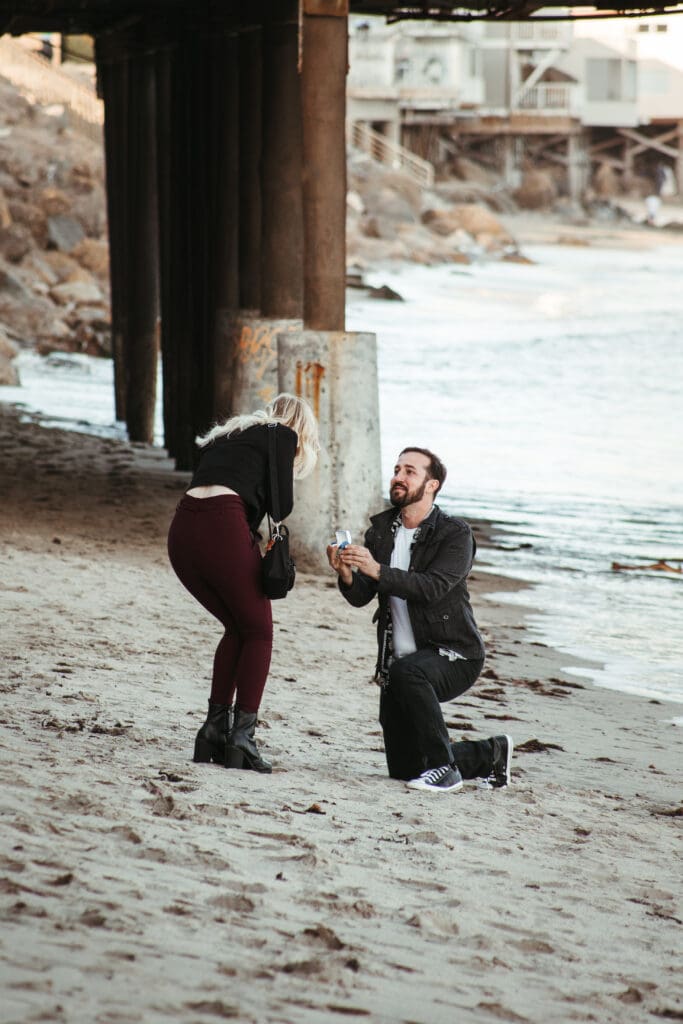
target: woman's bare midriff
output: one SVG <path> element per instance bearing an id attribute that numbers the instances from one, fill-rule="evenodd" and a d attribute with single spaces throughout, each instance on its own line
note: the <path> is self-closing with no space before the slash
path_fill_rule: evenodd
<path id="1" fill-rule="evenodd" d="M 237 495 L 237 492 L 230 488 L 220 485 L 205 485 L 192 488 L 186 492 L 188 496 L 201 499 L 214 497 L 221 495 Z"/>

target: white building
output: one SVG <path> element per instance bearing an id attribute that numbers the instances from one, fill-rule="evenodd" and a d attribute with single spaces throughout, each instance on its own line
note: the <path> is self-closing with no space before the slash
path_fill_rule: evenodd
<path id="1" fill-rule="evenodd" d="M 450 123 L 464 112 L 481 104 L 484 93 L 480 50 L 477 44 L 481 26 L 455 23 L 399 22 L 388 26 L 383 18 L 351 16 L 349 20 L 349 73 L 347 95 L 349 121 L 367 123 L 396 142 L 400 141 L 401 130 L 404 125 Z"/>
<path id="2" fill-rule="evenodd" d="M 627 179 L 634 174 L 651 176 L 657 161 L 668 164 L 683 189 L 683 16 L 613 19 L 586 18 L 572 21 L 556 17 L 572 10 L 552 8 L 524 22 L 482 21 L 475 23 L 398 22 L 389 25 L 382 18 L 350 17 L 348 101 L 348 120 L 368 125 L 396 144 L 401 142 L 435 161 L 446 152 L 462 152 L 497 162 L 506 180 L 514 182 L 523 163 L 543 161 L 566 166 L 569 195 L 580 196 L 595 166 L 606 163 Z"/>
<path id="3" fill-rule="evenodd" d="M 670 15 L 628 19 L 617 19 L 602 21 L 592 19 L 575 22 L 575 35 L 582 45 L 600 43 L 633 61 L 635 66 L 633 74 L 629 71 L 629 90 L 631 79 L 635 76 L 636 123 L 643 125 L 659 122 L 683 120 L 683 16 Z"/>

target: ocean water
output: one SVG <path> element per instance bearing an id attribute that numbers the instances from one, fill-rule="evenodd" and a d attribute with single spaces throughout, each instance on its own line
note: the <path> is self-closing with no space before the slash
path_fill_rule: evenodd
<path id="1" fill-rule="evenodd" d="M 502 263 L 427 268 L 408 266 L 371 275 L 370 283 L 388 283 L 406 299 L 402 304 L 352 296 L 347 317 L 348 330 L 374 330 L 378 335 L 382 464 L 387 484 L 397 452 L 408 443 L 432 448 L 444 458 L 449 474 L 439 503 L 462 517 L 487 518 L 501 526 L 501 548 L 484 552 L 494 571 L 531 581 L 535 589 L 504 598 L 539 609 L 527 621 L 538 636 L 567 654 L 589 659 L 602 666 L 587 673 L 598 685 L 683 702 L 683 577 L 655 571 L 613 572 L 612 562 L 639 564 L 683 557 L 683 247 L 669 245 L 643 251 L 531 246 L 532 266 Z M 0 400 L 18 402 L 48 418 L 44 422 L 125 437 L 124 427 L 114 422 L 111 362 L 80 357 L 43 359 L 25 352 L 20 358 L 22 388 L 0 388 Z"/>
<path id="2" fill-rule="evenodd" d="M 683 247 L 669 246 L 643 251 L 556 247 L 525 249 L 535 265 L 484 263 L 470 267 L 408 268 L 373 274 L 371 284 L 387 283 L 405 298 L 402 304 L 355 298 L 349 309 L 348 328 L 374 331 L 378 334 L 383 473 L 388 481 L 396 454 L 405 443 L 428 447 L 440 454 L 450 471 L 440 501 L 445 508 L 465 517 L 486 517 L 515 532 L 501 541 L 511 550 L 485 551 L 494 570 L 531 581 L 536 589 L 505 598 L 540 609 L 528 621 L 542 637 L 562 651 L 596 661 L 602 666 L 587 673 L 596 683 L 626 691 L 683 701 L 683 577 L 658 571 L 613 571 L 612 562 L 642 565 L 662 559 L 683 559 Z"/>

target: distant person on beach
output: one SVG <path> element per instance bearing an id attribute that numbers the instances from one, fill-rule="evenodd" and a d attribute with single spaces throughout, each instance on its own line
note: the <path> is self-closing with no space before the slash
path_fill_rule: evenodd
<path id="1" fill-rule="evenodd" d="M 349 603 L 360 608 L 378 596 L 378 659 L 375 678 L 380 686 L 380 712 L 389 776 L 406 781 L 411 789 L 433 792 L 460 791 L 464 779 L 483 779 L 494 788 L 509 785 L 513 743 L 509 736 L 496 736 L 485 740 L 450 743 L 440 704 L 459 696 L 472 686 L 483 668 L 485 648 L 473 615 L 466 582 L 477 546 L 468 523 L 445 514 L 434 502 L 447 474 L 442 461 L 427 449 L 410 446 L 399 455 L 390 484 L 390 508 L 372 517 L 364 545 L 328 546 L 328 560 L 338 575 L 339 590 Z"/>
<path id="2" fill-rule="evenodd" d="M 269 508 L 269 425 L 275 423 L 277 481 L 281 516 L 289 515 L 293 506 L 293 478 L 305 477 L 315 466 L 319 450 L 317 421 L 306 400 L 282 393 L 265 409 L 252 414 L 234 416 L 196 439 L 201 451 L 198 465 L 186 494 L 179 503 L 169 531 L 168 550 L 172 567 L 190 594 L 223 624 L 225 631 L 215 651 L 207 719 L 196 734 L 194 761 L 213 762 L 232 768 L 248 768 L 267 774 L 272 767 L 261 755 L 254 740 L 258 712 L 269 669 L 273 638 L 271 603 L 262 590 L 260 553 L 256 531 Z"/>
<path id="3" fill-rule="evenodd" d="M 660 162 L 656 165 L 652 178 L 653 186 L 652 192 L 645 197 L 646 215 L 646 223 L 652 226 L 656 225 L 658 215 L 661 205 L 663 196 L 667 193 L 668 177 L 669 168 L 664 164 Z"/>

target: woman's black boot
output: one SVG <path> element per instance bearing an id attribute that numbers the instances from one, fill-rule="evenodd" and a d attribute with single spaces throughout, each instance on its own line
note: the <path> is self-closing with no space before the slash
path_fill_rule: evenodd
<path id="1" fill-rule="evenodd" d="M 231 726 L 231 714 L 232 710 L 231 706 L 215 703 L 209 701 L 208 714 L 205 722 L 199 730 L 196 737 L 193 760 L 200 763 L 213 762 L 223 765 L 225 764 L 227 749 L 227 741 Z"/>
<path id="2" fill-rule="evenodd" d="M 233 726 L 228 738 L 225 764 L 227 768 L 250 769 L 263 773 L 272 773 L 272 766 L 262 758 L 254 740 L 254 736 L 257 718 L 256 713 L 244 711 L 236 707 Z"/>

